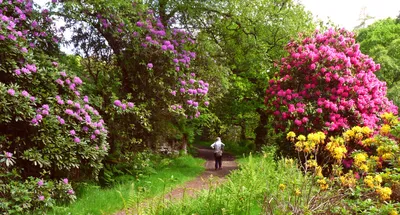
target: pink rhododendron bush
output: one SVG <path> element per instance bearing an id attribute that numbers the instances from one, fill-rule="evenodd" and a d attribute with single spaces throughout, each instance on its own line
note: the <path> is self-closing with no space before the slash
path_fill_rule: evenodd
<path id="1" fill-rule="evenodd" d="M 354 34 L 343 29 L 339 30 L 331 29 L 323 33 L 317 31 L 310 37 L 301 36 L 298 40 L 289 42 L 286 48 L 288 56 L 280 61 L 280 70 L 275 79 L 270 80 L 270 85 L 266 91 L 266 100 L 267 107 L 273 116 L 276 129 L 282 131 L 292 131 L 298 134 L 306 134 L 311 132 L 320 131 L 330 135 L 339 134 L 345 130 L 357 125 L 366 126 L 373 130 L 379 127 L 379 115 L 385 112 L 397 113 L 397 108 L 386 96 L 386 83 L 378 80 L 374 73 L 380 68 L 380 64 L 375 64 L 373 60 L 360 52 L 359 45 L 355 43 Z M 290 144 L 284 143 L 281 148 L 290 148 Z"/>
<path id="2" fill-rule="evenodd" d="M 68 202 L 75 199 L 74 191 L 68 179 L 91 177 L 96 177 L 102 166 L 101 162 L 107 153 L 109 147 L 106 138 L 107 131 L 104 123 L 97 110 L 89 104 L 90 97 L 81 94 L 80 89 L 82 82 L 80 78 L 70 73 L 50 57 L 57 50 L 59 37 L 53 27 L 52 20 L 48 15 L 48 11 L 44 10 L 40 13 L 33 10 L 31 0 L 0 1 L 0 137 L 0 214 L 22 214 L 29 210 L 50 207 L 56 200 Z"/>
<path id="3" fill-rule="evenodd" d="M 378 80 L 374 73 L 381 68 L 379 64 L 375 64 L 373 60 L 360 52 L 359 47 L 355 42 L 353 33 L 343 30 L 335 30 L 331 29 L 323 33 L 316 32 L 310 37 L 300 36 L 299 40 L 290 42 L 286 48 L 289 55 L 280 62 L 280 70 L 275 79 L 270 81 L 270 86 L 267 90 L 266 102 L 269 110 L 273 115 L 277 130 L 288 132 L 287 136 L 280 144 L 281 151 L 292 156 L 298 157 L 301 161 L 301 168 L 310 179 L 308 184 L 300 185 L 291 191 L 300 197 L 304 194 L 308 193 L 306 204 L 317 213 L 322 211 L 337 214 L 352 214 L 357 213 L 378 214 L 397 214 L 400 193 L 398 168 L 399 164 L 399 151 L 398 142 L 400 137 L 397 113 L 397 108 L 386 96 L 386 83 Z M 307 190 L 307 185 L 320 187 L 319 191 L 311 195 Z"/>

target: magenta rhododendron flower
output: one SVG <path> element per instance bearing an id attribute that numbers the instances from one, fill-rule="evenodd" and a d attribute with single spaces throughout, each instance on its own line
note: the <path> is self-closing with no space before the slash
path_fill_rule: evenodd
<path id="1" fill-rule="evenodd" d="M 61 181 L 65 184 L 68 184 L 69 183 L 68 178 L 65 178 Z"/>
<path id="2" fill-rule="evenodd" d="M 151 69 L 152 67 L 153 69 L 153 64 L 152 63 L 148 63 L 147 66 L 147 67 Z"/>
<path id="3" fill-rule="evenodd" d="M 15 95 L 15 93 L 14 89 L 10 89 L 6 92 L 10 95 L 13 96 Z"/>
<path id="4" fill-rule="evenodd" d="M 5 158 L 10 159 L 12 158 L 13 154 L 9 152 L 5 152 Z"/>
<path id="5" fill-rule="evenodd" d="M 119 107 L 122 105 L 121 101 L 119 100 L 115 100 L 114 102 L 114 106 L 115 105 Z"/>
<path id="6" fill-rule="evenodd" d="M 22 96 L 27 97 L 29 96 L 29 93 L 27 91 L 23 90 L 21 93 Z"/>

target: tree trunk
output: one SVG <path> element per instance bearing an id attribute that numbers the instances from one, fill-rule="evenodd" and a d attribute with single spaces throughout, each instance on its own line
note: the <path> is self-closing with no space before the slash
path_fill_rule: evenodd
<path id="1" fill-rule="evenodd" d="M 187 135 L 185 134 L 182 139 L 181 152 L 182 150 L 185 155 L 187 154 L 187 144 L 188 142 Z"/>
<path id="2" fill-rule="evenodd" d="M 268 133 L 268 131 L 266 127 L 268 120 L 268 116 L 265 111 L 259 108 L 256 110 L 260 117 L 259 124 L 255 130 L 256 136 L 255 141 L 256 149 L 257 151 L 261 151 L 262 146 L 265 145 L 266 145 L 266 137 Z"/>
<path id="3" fill-rule="evenodd" d="M 247 140 L 246 139 L 246 124 L 245 120 L 242 120 L 240 124 L 241 131 L 240 140 L 241 141 Z"/>

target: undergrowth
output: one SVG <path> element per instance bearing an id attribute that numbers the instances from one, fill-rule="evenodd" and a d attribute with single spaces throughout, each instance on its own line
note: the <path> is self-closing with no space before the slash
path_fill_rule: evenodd
<path id="1" fill-rule="evenodd" d="M 49 214 L 60 215 L 64 215 L 68 214 L 75 215 L 90 215 L 111 214 L 124 209 L 127 206 L 124 200 L 132 198 L 136 201 L 141 201 L 144 199 L 153 197 L 173 188 L 194 178 L 204 171 L 204 160 L 187 156 L 183 156 L 173 159 L 165 159 L 161 161 L 153 174 L 139 178 L 127 175 L 124 176 L 120 183 L 116 184 L 112 187 L 106 188 L 102 188 L 94 184 L 87 184 L 80 189 L 77 201 L 67 206 L 58 206 Z M 131 193 L 135 193 L 134 197 Z"/>
<path id="2" fill-rule="evenodd" d="M 166 215 L 185 214 L 202 214 L 206 215 L 233 214 L 271 214 L 283 214 L 284 209 L 274 201 L 281 199 L 288 200 L 294 194 L 289 192 L 283 192 L 281 184 L 295 187 L 305 183 L 306 180 L 302 174 L 297 168 L 297 163 L 289 159 L 274 160 L 274 152 L 254 156 L 250 154 L 249 156 L 238 160 L 240 169 L 234 171 L 227 177 L 227 181 L 222 184 L 213 187 L 213 178 L 208 179 L 210 184 L 208 189 L 204 190 L 195 198 L 185 197 L 178 201 L 171 201 L 156 199 L 147 210 L 143 211 L 143 214 L 162 214 Z M 292 199 L 287 202 L 292 205 L 295 199 Z M 297 204 L 303 204 L 305 201 L 297 201 Z M 306 198 L 300 195 L 299 199 Z"/>

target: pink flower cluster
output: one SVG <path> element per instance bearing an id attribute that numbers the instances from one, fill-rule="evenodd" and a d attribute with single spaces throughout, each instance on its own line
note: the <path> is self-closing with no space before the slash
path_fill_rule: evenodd
<path id="1" fill-rule="evenodd" d="M 31 123 L 35 125 L 39 124 L 45 116 L 49 115 L 50 109 L 48 104 L 44 104 L 44 105 L 36 110 L 36 114 L 37 113 L 35 117 L 31 120 Z"/>
<path id="2" fill-rule="evenodd" d="M 13 155 L 13 154 L 9 152 L 5 152 L 5 154 L 4 154 L 6 159 L 11 159 Z"/>
<path id="3" fill-rule="evenodd" d="M 278 129 L 288 129 L 302 133 L 323 130 L 327 132 L 340 132 L 347 128 L 357 125 L 363 125 L 376 129 L 380 113 L 387 112 L 397 113 L 397 108 L 386 96 L 386 83 L 377 79 L 374 72 L 380 69 L 379 64 L 375 64 L 371 58 L 361 53 L 359 45 L 355 43 L 354 34 L 343 29 L 337 30 L 330 29 L 324 33 L 315 32 L 312 37 L 301 38 L 301 41 L 291 41 L 286 47 L 288 57 L 281 59 L 280 70 L 275 79 L 270 80 L 265 100 L 269 109 L 273 115 Z"/>
<path id="4" fill-rule="evenodd" d="M 134 107 L 134 103 L 131 102 L 123 103 L 119 100 L 115 100 L 114 103 L 114 105 L 122 109 L 122 110 L 126 110 L 128 108 L 132 108 Z"/>

